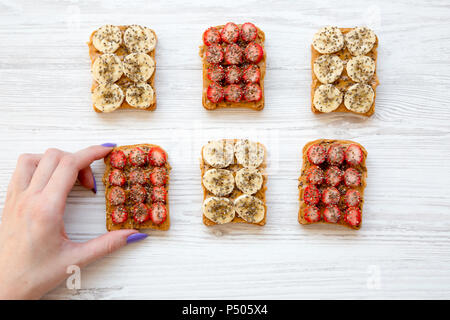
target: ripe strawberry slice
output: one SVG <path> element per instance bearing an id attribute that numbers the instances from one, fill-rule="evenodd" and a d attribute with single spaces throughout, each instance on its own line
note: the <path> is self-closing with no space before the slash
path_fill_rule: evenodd
<path id="1" fill-rule="evenodd" d="M 310 162 L 317 165 L 321 164 L 325 161 L 326 157 L 326 152 L 324 147 L 320 145 L 316 144 L 311 146 L 310 146 L 308 150 L 307 151 L 307 156 Z"/>
<path id="2" fill-rule="evenodd" d="M 142 186 L 138 184 L 134 184 L 130 189 L 129 197 L 132 202 L 137 203 L 141 203 L 145 202 L 147 195 L 146 189 Z"/>
<path id="3" fill-rule="evenodd" d="M 223 80 L 225 76 L 225 73 L 223 67 L 220 65 L 211 65 L 207 70 L 207 76 L 210 81 L 215 82 L 219 82 Z"/>
<path id="4" fill-rule="evenodd" d="M 231 22 L 228 22 L 223 28 L 221 32 L 221 39 L 225 42 L 231 44 L 229 43 L 233 43 L 237 41 L 239 37 L 239 27 L 235 24 Z"/>
<path id="5" fill-rule="evenodd" d="M 334 187 L 340 184 L 343 178 L 343 173 L 338 167 L 334 166 L 331 166 L 327 169 L 326 174 L 326 180 L 327 184 Z"/>
<path id="6" fill-rule="evenodd" d="M 336 143 L 334 143 L 328 148 L 327 157 L 328 161 L 331 165 L 335 165 L 337 166 L 342 164 L 345 158 L 344 149 L 340 144 Z"/>
<path id="7" fill-rule="evenodd" d="M 308 185 L 304 190 L 303 197 L 304 201 L 309 204 L 312 205 L 316 205 L 320 200 L 320 192 L 318 188 L 316 186 L 312 185 Z"/>
<path id="8" fill-rule="evenodd" d="M 111 185 L 118 186 L 122 186 L 125 184 L 126 180 L 126 178 L 124 174 L 121 170 L 117 169 L 113 169 L 110 171 L 109 178 L 109 182 Z"/>
<path id="9" fill-rule="evenodd" d="M 320 221 L 321 217 L 321 215 L 320 211 L 316 206 L 312 205 L 311 206 L 307 206 L 304 211 L 304 217 L 307 221 L 312 223 Z"/>
<path id="10" fill-rule="evenodd" d="M 344 198 L 345 200 L 346 205 L 349 207 L 356 207 L 359 205 L 361 197 L 359 191 L 354 189 L 349 189 L 346 193 Z"/>
<path id="11" fill-rule="evenodd" d="M 148 156 L 148 160 L 151 165 L 154 166 L 163 166 L 166 162 L 167 160 L 167 156 L 165 152 L 159 147 L 152 147 L 149 152 Z"/>
<path id="12" fill-rule="evenodd" d="M 246 42 L 254 41 L 256 39 L 257 35 L 257 29 L 255 25 L 251 23 L 247 22 L 247 23 L 242 24 L 241 29 L 241 39 Z"/>
<path id="13" fill-rule="evenodd" d="M 131 208 L 131 212 L 135 221 L 140 224 L 150 219 L 150 209 L 146 204 L 142 203 L 137 203 Z"/>
<path id="14" fill-rule="evenodd" d="M 361 175 L 359 171 L 353 168 L 349 168 L 345 171 L 344 176 L 344 181 L 346 186 L 351 187 L 356 187 L 360 185 L 361 183 Z"/>
<path id="15" fill-rule="evenodd" d="M 126 221 L 128 217 L 128 212 L 125 206 L 121 205 L 116 207 L 115 207 L 112 212 L 111 215 L 112 222 L 115 224 L 120 224 Z"/>
<path id="16" fill-rule="evenodd" d="M 223 89 L 220 85 L 215 83 L 211 83 L 208 87 L 207 92 L 207 98 L 213 103 L 218 103 L 222 101 L 224 97 L 224 94 Z"/>
<path id="17" fill-rule="evenodd" d="M 119 205 L 124 203 L 126 199 L 126 195 L 124 189 L 118 186 L 115 186 L 111 188 L 108 194 L 108 199 L 111 205 L 115 205 L 113 206 Z"/>
<path id="18" fill-rule="evenodd" d="M 132 149 L 129 154 L 129 161 L 131 165 L 136 166 L 143 166 L 146 164 L 147 160 L 147 154 L 140 148 L 138 147 L 136 147 Z"/>
<path id="19" fill-rule="evenodd" d="M 203 37 L 203 41 L 205 45 L 210 46 L 210 45 L 220 43 L 221 39 L 219 31 L 215 28 L 214 27 L 210 27 L 204 32 Z"/>
<path id="20" fill-rule="evenodd" d="M 317 185 L 322 183 L 324 180 L 324 175 L 323 170 L 316 166 L 313 166 L 309 168 L 307 172 L 307 181 L 311 184 Z"/>
<path id="21" fill-rule="evenodd" d="M 359 208 L 355 207 L 349 207 L 346 211 L 346 213 L 344 217 L 344 219 L 348 224 L 352 226 L 356 226 L 360 225 L 361 221 L 361 212 Z"/>
<path id="22" fill-rule="evenodd" d="M 340 194 L 339 190 L 334 187 L 328 187 L 323 191 L 322 198 L 323 203 L 327 205 L 335 205 L 339 203 L 340 198 Z"/>
<path id="23" fill-rule="evenodd" d="M 243 52 L 240 46 L 234 43 L 232 43 L 227 46 L 225 50 L 225 61 L 227 64 L 234 65 L 242 63 Z"/>
<path id="24" fill-rule="evenodd" d="M 111 166 L 118 169 L 123 169 L 125 166 L 127 162 L 127 159 L 123 151 L 119 150 L 115 150 L 113 151 L 112 151 L 109 157 Z"/>
<path id="25" fill-rule="evenodd" d="M 150 176 L 150 180 L 153 186 L 164 186 L 167 180 L 167 171 L 165 168 L 159 167 L 155 167 L 151 173 Z"/>
<path id="26" fill-rule="evenodd" d="M 258 83 L 260 80 L 261 75 L 260 70 L 258 66 L 253 64 L 248 66 L 246 66 L 248 67 L 244 70 L 242 78 L 244 82 L 249 83 Z"/>
<path id="27" fill-rule="evenodd" d="M 152 204 L 151 208 L 151 212 L 150 217 L 153 223 L 157 224 L 161 224 L 162 223 L 166 220 L 167 216 L 167 211 L 165 205 L 160 202 L 156 202 Z"/>
<path id="28" fill-rule="evenodd" d="M 360 147 L 359 146 L 355 144 L 350 144 L 347 148 L 345 152 L 345 159 L 347 163 L 354 166 L 359 165 L 362 161 L 364 156 L 362 151 Z"/>
<path id="29" fill-rule="evenodd" d="M 332 223 L 337 223 L 339 220 L 341 216 L 341 212 L 338 207 L 339 206 L 333 205 L 326 207 L 323 213 L 324 220 L 327 222 Z"/>
<path id="30" fill-rule="evenodd" d="M 159 186 L 161 187 L 154 187 L 152 190 L 151 196 L 152 202 L 166 202 L 167 194 L 167 192 L 164 186 Z"/>
<path id="31" fill-rule="evenodd" d="M 250 42 L 247 46 L 244 51 L 245 58 L 250 62 L 256 64 L 260 62 L 263 57 L 264 51 L 263 53 L 263 48 L 258 44 L 254 42 Z"/>
<path id="32" fill-rule="evenodd" d="M 217 44 L 213 44 L 207 48 L 206 55 L 206 59 L 208 63 L 212 64 L 216 64 L 221 63 L 224 57 L 224 53 L 223 50 L 221 46 Z"/>
<path id="33" fill-rule="evenodd" d="M 235 84 L 230 84 L 224 88 L 224 92 L 225 100 L 231 102 L 240 102 L 242 97 L 242 91 L 239 85 Z"/>
<path id="34" fill-rule="evenodd" d="M 242 71 L 239 67 L 235 65 L 231 65 L 226 68 L 225 79 L 225 81 L 229 84 L 236 84 L 240 82 L 242 75 Z"/>
<path id="35" fill-rule="evenodd" d="M 129 172 L 129 180 L 130 184 L 139 184 L 143 185 L 147 183 L 147 176 L 142 168 L 136 168 Z"/>
<path id="36" fill-rule="evenodd" d="M 244 91 L 244 97 L 246 101 L 252 102 L 256 102 L 261 100 L 262 96 L 262 92 L 261 88 L 258 84 L 254 83 L 249 83 L 245 86 Z"/>

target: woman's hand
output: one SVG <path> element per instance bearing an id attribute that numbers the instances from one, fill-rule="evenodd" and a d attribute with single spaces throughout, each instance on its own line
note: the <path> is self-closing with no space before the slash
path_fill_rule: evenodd
<path id="1" fill-rule="evenodd" d="M 137 230 L 122 230 L 110 232 L 90 241 L 83 243 L 72 242 L 66 235 L 63 219 L 67 197 L 77 179 L 83 186 L 96 192 L 96 183 L 90 167 L 91 163 L 106 156 L 111 150 L 111 143 L 104 146 L 93 146 L 74 153 L 69 153 L 56 149 L 49 149 L 43 154 L 25 154 L 20 156 L 8 189 L 0 227 L 0 299 L 37 299 L 56 286 L 68 276 L 66 272 L 68 266 L 75 265 L 82 267 L 97 259 L 118 249 L 126 244 L 129 236 L 131 241 L 144 238 L 146 234 L 136 234 Z"/>

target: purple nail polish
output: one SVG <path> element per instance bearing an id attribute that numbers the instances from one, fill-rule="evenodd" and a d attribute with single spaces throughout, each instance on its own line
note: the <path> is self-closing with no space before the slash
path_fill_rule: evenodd
<path id="1" fill-rule="evenodd" d="M 108 147 L 115 147 L 118 145 L 114 143 L 104 143 L 102 144 L 101 145 L 101 146 Z"/>
<path id="2" fill-rule="evenodd" d="M 98 193 L 97 192 L 97 187 L 96 180 L 94 174 L 92 174 L 93 178 L 94 187 L 95 188 L 91 189 L 94 194 Z"/>
<path id="3" fill-rule="evenodd" d="M 127 237 L 127 244 L 139 241 L 144 239 L 149 235 L 145 233 L 135 233 Z"/>

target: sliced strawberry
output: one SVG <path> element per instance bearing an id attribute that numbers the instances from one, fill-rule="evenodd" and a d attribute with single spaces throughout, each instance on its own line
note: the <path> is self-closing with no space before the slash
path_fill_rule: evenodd
<path id="1" fill-rule="evenodd" d="M 359 208 L 355 207 L 349 207 L 346 211 L 344 218 L 347 223 L 352 226 L 356 226 L 360 225 L 361 221 L 361 212 Z"/>
<path id="2" fill-rule="evenodd" d="M 207 76 L 210 81 L 215 82 L 219 82 L 223 80 L 225 76 L 225 72 L 222 66 L 220 65 L 211 65 L 207 70 Z"/>
<path id="3" fill-rule="evenodd" d="M 148 156 L 148 160 L 151 165 L 154 166 L 162 166 L 166 163 L 167 159 L 167 156 L 164 150 L 163 150 L 159 147 L 152 147 L 149 152 Z"/>
<path id="4" fill-rule="evenodd" d="M 130 184 L 138 184 L 143 185 L 147 183 L 147 176 L 142 168 L 134 168 L 129 174 L 129 180 Z"/>
<path id="5" fill-rule="evenodd" d="M 152 202 L 166 202 L 167 194 L 167 192 L 164 186 L 159 186 L 161 187 L 154 187 L 152 190 L 151 196 Z"/>
<path id="6" fill-rule="evenodd" d="M 311 206 L 307 206 L 304 211 L 304 217 L 307 221 L 312 223 L 320 221 L 321 217 L 321 215 L 320 211 L 316 206 L 312 205 Z"/>
<path id="7" fill-rule="evenodd" d="M 140 224 L 150 219 L 150 209 L 146 204 L 142 203 L 137 203 L 131 208 L 131 212 L 135 221 Z"/>
<path id="8" fill-rule="evenodd" d="M 256 102 L 261 100 L 262 96 L 262 90 L 260 86 L 258 84 L 254 83 L 249 83 L 245 86 L 244 91 L 244 97 L 246 101 L 252 102 Z"/>
<path id="9" fill-rule="evenodd" d="M 204 32 L 203 37 L 203 41 L 205 45 L 210 46 L 210 45 L 220 43 L 221 39 L 219 31 L 215 28 L 214 27 L 210 27 Z"/>
<path id="10" fill-rule="evenodd" d="M 309 204 L 312 205 L 316 205 L 320 200 L 320 192 L 318 188 L 316 186 L 312 185 L 308 185 L 304 190 L 303 197 L 304 201 Z"/>
<path id="11" fill-rule="evenodd" d="M 349 189 L 346 193 L 344 198 L 345 200 L 346 205 L 349 207 L 356 207 L 359 205 L 361 197 L 359 191 L 354 189 Z"/>
<path id="12" fill-rule="evenodd" d="M 323 170 L 316 166 L 313 166 L 309 168 L 307 172 L 307 181 L 311 184 L 317 185 L 322 183 L 324 180 L 324 175 Z"/>
<path id="13" fill-rule="evenodd" d="M 240 102 L 242 97 L 242 91 L 240 86 L 236 84 L 230 84 L 224 88 L 224 92 L 225 100 L 231 102 Z"/>
<path id="14" fill-rule="evenodd" d="M 345 171 L 344 176 L 344 181 L 346 186 L 351 187 L 356 187 L 360 185 L 361 183 L 361 175 L 359 171 L 354 168 L 349 168 Z"/>
<path id="15" fill-rule="evenodd" d="M 224 57 L 224 53 L 223 50 L 221 46 L 217 44 L 213 44 L 207 48 L 206 55 L 206 59 L 209 64 L 216 64 L 221 63 Z"/>
<path id="16" fill-rule="evenodd" d="M 112 167 L 119 169 L 123 169 L 125 166 L 127 162 L 127 159 L 123 151 L 119 150 L 115 150 L 113 151 L 112 151 L 109 157 L 110 157 L 110 163 Z"/>
<path id="17" fill-rule="evenodd" d="M 225 79 L 225 81 L 229 84 L 236 84 L 240 82 L 242 75 L 242 69 L 235 65 L 231 65 L 226 68 Z"/>
<path id="18" fill-rule="evenodd" d="M 116 207 L 115 207 L 112 212 L 111 215 L 112 222 L 115 224 L 119 224 L 124 222 L 127 220 L 128 216 L 128 212 L 125 206 L 121 205 Z"/>
<path id="19" fill-rule="evenodd" d="M 247 23 L 242 24 L 241 29 L 241 39 L 246 42 L 254 41 L 256 39 L 257 35 L 257 29 L 255 25 L 251 23 L 247 22 Z"/>
<path id="20" fill-rule="evenodd" d="M 157 224 L 161 224 L 162 223 L 166 220 L 167 216 L 167 211 L 165 205 L 159 202 L 156 202 L 152 204 L 151 208 L 151 212 L 150 217 L 153 223 Z"/>
<path id="21" fill-rule="evenodd" d="M 150 180 L 153 186 L 164 186 L 167 180 L 167 171 L 165 168 L 159 167 L 155 167 L 151 173 L 150 176 Z"/>
<path id="22" fill-rule="evenodd" d="M 122 186 L 125 184 L 126 180 L 126 178 L 124 174 L 121 170 L 117 169 L 113 169 L 110 171 L 109 178 L 109 182 L 111 185 L 118 186 Z"/>
<path id="23" fill-rule="evenodd" d="M 111 205 L 112 205 L 116 206 L 124 203 L 126 199 L 126 195 L 124 189 L 118 186 L 115 186 L 111 188 L 108 194 L 108 199 Z"/>
<path id="24" fill-rule="evenodd" d="M 254 42 L 250 42 L 247 46 L 244 51 L 244 53 L 246 60 L 252 63 L 256 64 L 260 62 L 263 57 L 264 51 L 263 53 L 263 48 L 258 44 Z"/>
<path id="25" fill-rule="evenodd" d="M 261 75 L 260 70 L 258 66 L 253 64 L 248 66 L 246 66 L 248 67 L 244 70 L 242 78 L 244 82 L 249 83 L 258 83 L 260 80 Z"/>
<path id="26" fill-rule="evenodd" d="M 334 166 L 331 166 L 327 169 L 326 174 L 326 180 L 327 184 L 334 187 L 340 184 L 343 178 L 343 173 L 338 167 Z"/>
<path id="27" fill-rule="evenodd" d="M 234 43 L 232 43 L 227 46 L 225 50 L 225 54 L 224 58 L 226 63 L 232 65 L 236 65 L 242 63 L 243 53 L 242 48 L 238 45 Z"/>
<path id="28" fill-rule="evenodd" d="M 224 97 L 224 94 L 223 89 L 220 85 L 215 83 L 211 83 L 208 87 L 207 92 L 207 98 L 213 103 L 218 103 L 222 101 Z"/>
<path id="29" fill-rule="evenodd" d="M 308 150 L 307 151 L 307 156 L 310 162 L 317 165 L 321 164 L 325 161 L 326 157 L 326 151 L 324 147 L 320 145 L 316 144 L 311 146 L 310 146 Z"/>
<path id="30" fill-rule="evenodd" d="M 350 144 L 347 148 L 345 152 L 345 159 L 347 163 L 354 166 L 358 165 L 363 161 L 364 155 L 361 149 L 358 145 L 354 144 Z"/>
<path id="31" fill-rule="evenodd" d="M 339 190 L 334 187 L 328 187 L 323 191 L 322 198 L 323 203 L 327 205 L 335 205 L 339 203 L 340 198 L 340 194 Z"/>
<path id="32" fill-rule="evenodd" d="M 136 166 L 143 166 L 146 164 L 147 160 L 147 154 L 140 148 L 138 147 L 136 147 L 132 149 L 129 154 L 129 161 L 131 165 Z"/>
<path id="33" fill-rule="evenodd" d="M 223 28 L 221 32 L 221 39 L 225 42 L 231 44 L 229 43 L 233 43 L 237 41 L 239 37 L 239 27 L 235 24 L 231 22 L 228 22 Z"/>
<path id="34" fill-rule="evenodd" d="M 146 189 L 142 186 L 138 184 L 134 184 L 130 189 L 129 197 L 132 202 L 137 203 L 141 203 L 145 202 L 147 195 Z"/>
<path id="35" fill-rule="evenodd" d="M 332 165 L 336 165 L 337 166 L 342 164 L 345 158 L 344 149 L 340 144 L 336 143 L 334 143 L 328 148 L 327 157 L 328 162 Z"/>
<path id="36" fill-rule="evenodd" d="M 327 222 L 332 223 L 337 223 L 339 220 L 341 216 L 341 212 L 337 205 L 332 205 L 327 207 L 326 207 L 323 213 L 324 220 Z"/>

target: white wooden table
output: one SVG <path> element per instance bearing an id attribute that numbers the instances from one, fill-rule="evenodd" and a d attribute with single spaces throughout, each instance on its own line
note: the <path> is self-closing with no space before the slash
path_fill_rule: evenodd
<path id="1" fill-rule="evenodd" d="M 50 146 L 74 151 L 91 144 L 115 142 L 121 145 L 146 142 L 162 145 L 168 152 L 173 167 L 170 194 L 172 227 L 169 232 L 153 232 L 145 241 L 131 245 L 82 270 L 82 289 L 74 291 L 61 286 L 47 295 L 49 299 L 184 298 L 450 298 L 450 32 L 450 5 L 444 1 L 371 1 L 365 5 L 357 1 L 327 1 L 303 3 L 291 1 L 194 1 L 190 6 L 179 1 L 64 1 L 2 1 L 0 5 L 0 146 L 0 204 L 3 208 L 7 184 L 19 153 L 42 152 Z M 377 89 L 376 114 L 368 120 L 347 114 L 314 115 L 310 110 L 310 41 L 317 28 L 329 24 L 348 27 L 365 24 L 373 28 L 380 39 L 378 73 L 381 84 Z M 235 225 L 207 228 L 201 222 L 200 148 L 208 139 L 249 137 L 261 141 L 269 149 L 268 218 L 266 227 Z M 346 228 L 323 225 L 304 227 L 297 223 L 298 198 L 297 181 L 301 165 L 301 149 L 306 142 L 318 138 L 355 139 L 368 149 L 368 182 L 362 229 L 356 232 Z M 86 42 L 91 32 L 105 23 L 118 24 L 139 24 L 151 26 L 158 34 L 156 85 L 159 106 L 155 112 L 123 111 L 98 115 L 92 110 L 90 94 L 91 76 Z M 234 110 L 206 111 L 201 104 L 201 65 L 198 52 L 202 34 L 207 27 L 228 22 L 252 21 L 265 31 L 267 56 L 266 105 L 264 111 Z M 77 185 L 69 196 L 65 220 L 69 236 L 76 241 L 85 241 L 105 232 L 103 187 L 100 182 L 97 196 Z M 104 165 L 100 160 L 93 167 L 97 181 L 101 181 Z"/>

